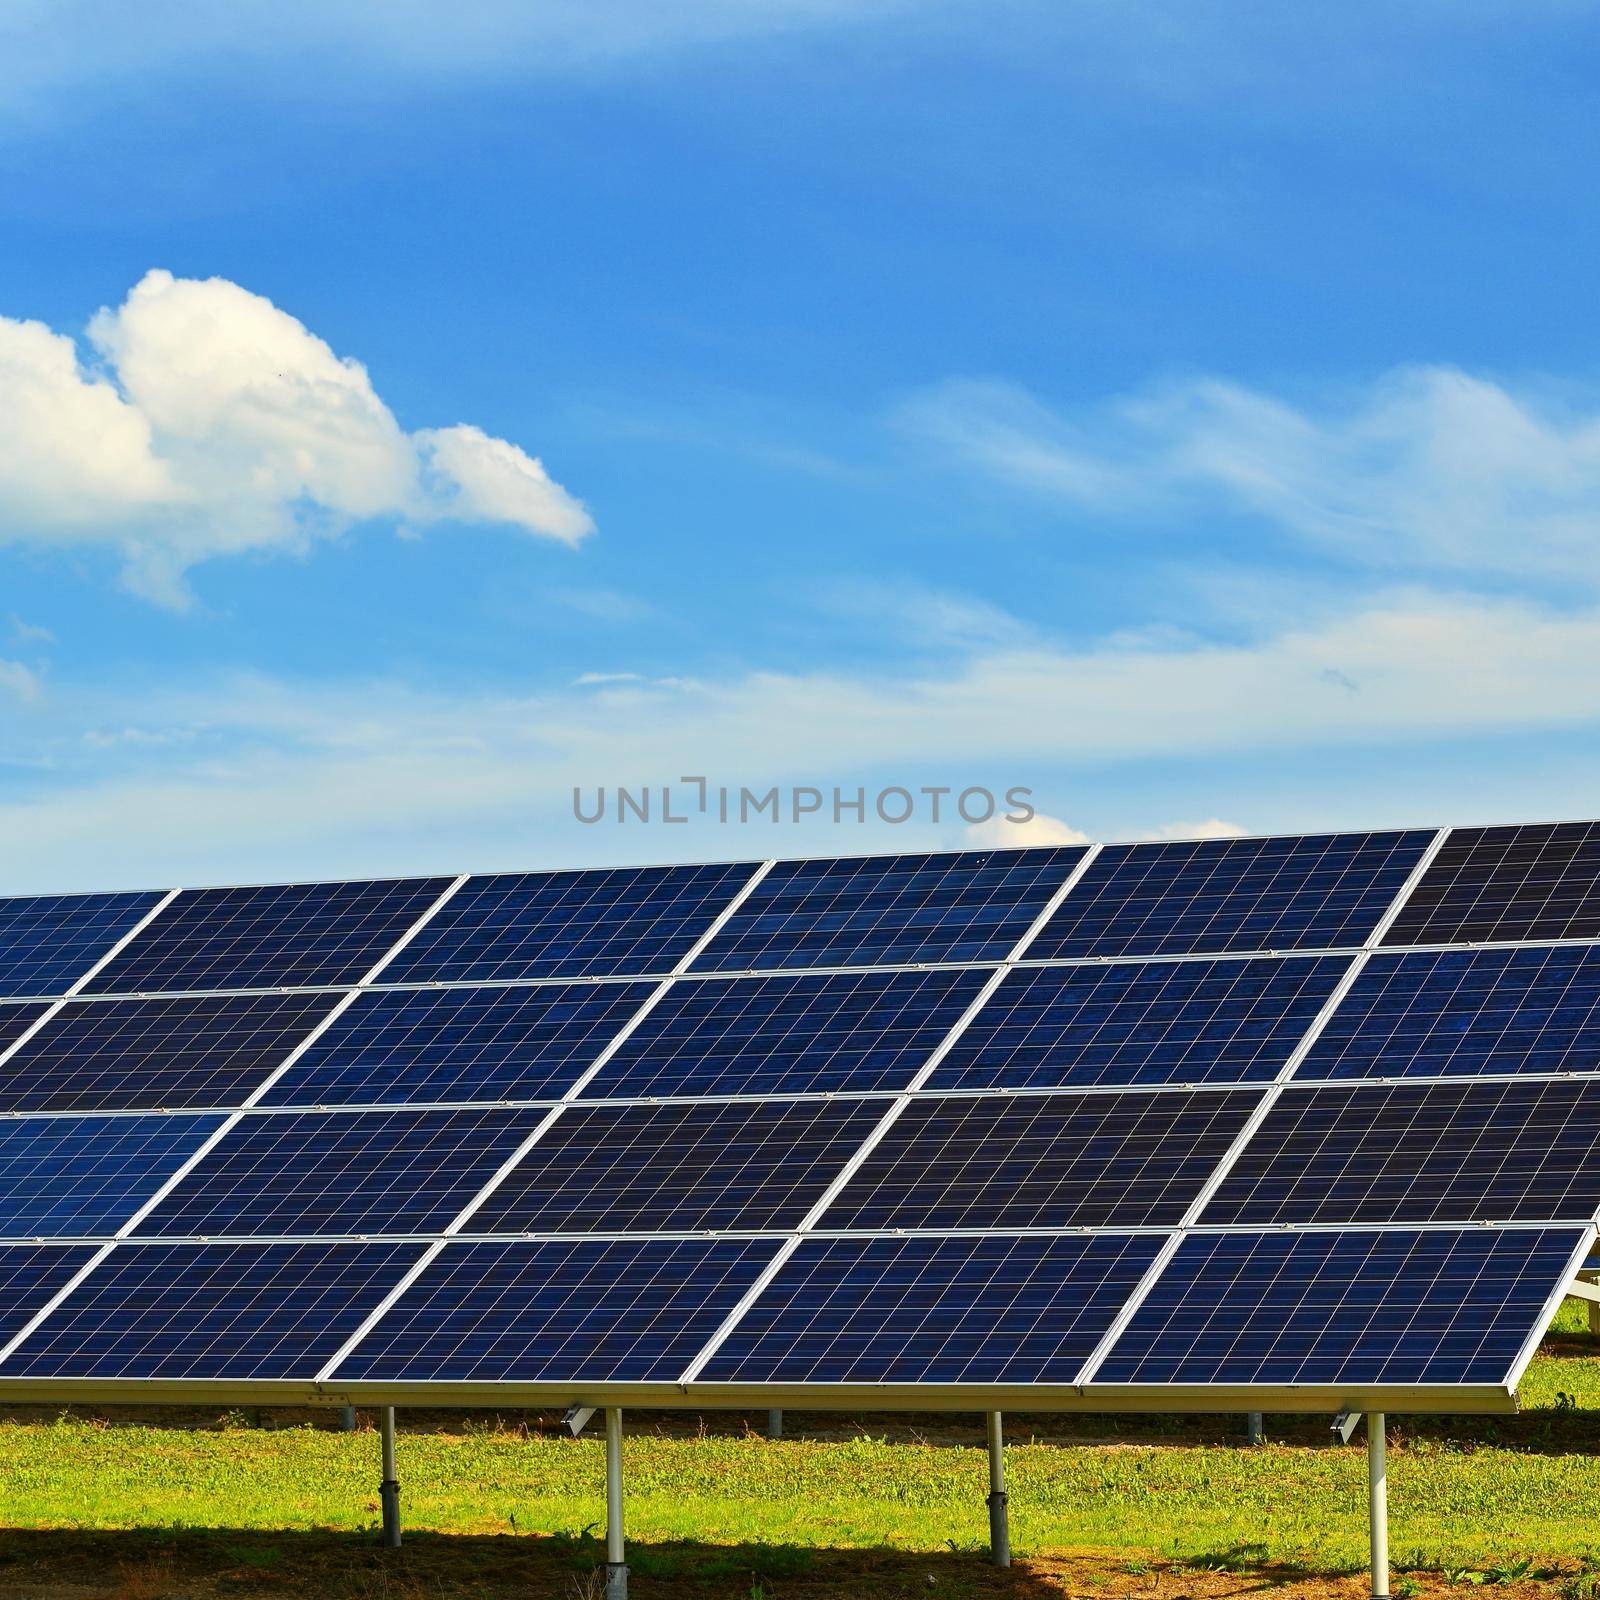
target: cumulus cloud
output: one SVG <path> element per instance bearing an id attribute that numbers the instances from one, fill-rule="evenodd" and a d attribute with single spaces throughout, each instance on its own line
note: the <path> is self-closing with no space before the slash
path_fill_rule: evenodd
<path id="1" fill-rule="evenodd" d="M 1025 822 L 1008 822 L 1003 813 L 984 822 L 968 825 L 965 831 L 967 840 L 975 846 L 998 848 L 1082 844 L 1092 843 L 1090 836 L 1060 819 L 1041 812 L 1036 813 Z"/>
<path id="2" fill-rule="evenodd" d="M 900 420 L 948 456 L 995 478 L 1104 514 L 1211 527 L 1218 512 L 1238 514 L 1347 557 L 1375 564 L 1600 577 L 1600 410 L 1441 366 L 1394 370 L 1367 386 L 1303 404 L 1213 377 L 1164 384 L 1098 405 L 1059 411 L 1005 384 L 957 382 L 918 396 L 904 407 Z"/>
<path id="3" fill-rule="evenodd" d="M 186 571 L 201 560 L 250 551 L 297 551 L 369 519 L 388 519 L 416 528 L 447 521 L 493 524 L 574 545 L 593 529 L 586 510 L 519 447 L 466 425 L 407 433 L 376 393 L 367 372 L 265 298 L 224 279 L 190 280 L 152 270 L 118 308 L 100 310 L 89 324 L 90 362 L 71 338 L 39 324 L 0 317 L 0 542 L 103 546 L 120 554 L 129 586 L 165 603 L 183 603 Z"/>

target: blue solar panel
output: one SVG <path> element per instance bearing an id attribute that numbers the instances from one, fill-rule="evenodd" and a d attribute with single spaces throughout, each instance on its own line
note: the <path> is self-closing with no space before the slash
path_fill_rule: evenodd
<path id="1" fill-rule="evenodd" d="M 809 974 L 753 979 L 714 979 L 678 982 L 584 1092 L 585 1098 L 859 1092 L 901 1089 L 920 1070 L 987 981 L 987 972 L 969 971 Z"/>
<path id="2" fill-rule="evenodd" d="M 0 899 L 0 996 L 63 995 L 161 900 L 160 893 L 125 893 Z"/>
<path id="3" fill-rule="evenodd" d="M 1286 1061 L 1354 958 L 1328 957 L 1136 963 L 1013 969 L 929 1078 L 928 1089 L 1017 1089 L 1097 1085 L 1269 1081 Z"/>
<path id="4" fill-rule="evenodd" d="M 668 1103 L 653 1106 L 585 1107 L 565 1112 L 471 1220 L 472 1232 L 625 1232 L 787 1228 L 797 1225 L 883 1114 L 883 1101 Z"/>
<path id="5" fill-rule="evenodd" d="M 1355 947 L 1373 931 L 1434 837 L 1429 831 L 1194 841 L 1177 843 L 1111 846 L 1104 849 L 1027 951 L 1032 960 Z"/>
<path id="6" fill-rule="evenodd" d="M 1580 1229 L 1476 1231 L 1190 1235 L 1184 1242 L 1094 1377 L 1093 1384 L 1498 1384 L 1506 1381 L 1525 1341 L 1539 1329 L 1544 1308 L 1584 1236 Z"/>
<path id="7" fill-rule="evenodd" d="M 540 1110 L 504 1111 L 485 1108 L 459 1111 L 305 1112 L 250 1113 L 185 1177 L 140 1226 L 139 1236 L 227 1236 L 325 1233 L 370 1235 L 436 1231 L 449 1223 L 543 1118 Z"/>
<path id="8" fill-rule="evenodd" d="M 1600 822 L 1454 829 L 1413 893 L 1385 942 L 1394 945 L 1600 937 Z"/>
<path id="9" fill-rule="evenodd" d="M 3 1367 L 7 1377 L 311 1380 L 421 1255 L 422 1245 L 304 1244 L 155 1244 L 119 1245 L 16 1350 Z"/>
<path id="10" fill-rule="evenodd" d="M 559 1099 L 594 1061 L 655 988 L 650 982 L 364 992 L 268 1092 L 264 1105 L 369 1104 Z"/>
<path id="11" fill-rule="evenodd" d="M 73 1116 L 0 1119 L 0 1238 L 109 1236 L 140 1208 L 224 1120 L 221 1116 L 153 1115 L 111 1117 Z"/>
<path id="12" fill-rule="evenodd" d="M 1159 1236 L 807 1239 L 781 1269 L 701 1373 L 703 1381 L 752 1383 L 1071 1384 L 1162 1245 Z"/>
<path id="13" fill-rule="evenodd" d="M 1085 853 L 1074 846 L 1024 850 L 778 862 L 692 965 L 699 971 L 997 960 L 1007 955 Z"/>
<path id="14" fill-rule="evenodd" d="M 83 991 L 100 994 L 310 985 L 340 985 L 358 982 L 440 896 L 451 879 L 428 879 L 285 885 L 185 891 Z"/>
<path id="15" fill-rule="evenodd" d="M 13 1245 L 0 1247 L 0 1344 L 9 1342 L 60 1288 L 97 1254 L 94 1246 Z"/>
<path id="16" fill-rule="evenodd" d="M 1600 947 L 1549 946 L 1540 948 L 1459 950 L 1373 956 L 1328 1024 L 1297 1075 L 1301 1079 L 1593 1071 L 1600 1067 Z"/>
<path id="17" fill-rule="evenodd" d="M 393 981 L 449 982 L 665 974 L 681 961 L 755 871 L 754 862 L 666 867 L 498 875 L 472 878 L 397 960 L 388 976 Z"/>
<path id="18" fill-rule="evenodd" d="M 0 1003 L 0 1054 L 12 1046 L 51 1008 L 49 1004 Z"/>
<path id="19" fill-rule="evenodd" d="M 336 1002 L 333 996 L 278 995 L 242 997 L 188 997 L 153 1000 L 105 1000 L 70 1003 L 0 1067 L 0 1110 L 124 1110 L 237 1106 L 275 1070 Z"/>
<path id="20" fill-rule="evenodd" d="M 1201 1217 L 1203 1223 L 1260 1226 L 1282 1223 L 1533 1221 L 1587 1221 L 1600 1211 L 1600 1079 L 1584 1079 L 1346 1086 L 1286 1090 L 1244 1150 Z"/>
<path id="21" fill-rule="evenodd" d="M 896 1121 L 827 1211 L 824 1221 L 829 1230 L 1163 1226 L 1177 1223 L 1259 1100 L 1255 1092 L 1128 1092 L 916 1099 Z"/>
<path id="22" fill-rule="evenodd" d="M 603 1242 L 579 1241 L 451 1244 L 445 1248 L 334 1373 L 338 1380 L 526 1382 L 675 1382 L 778 1249 L 774 1242 L 696 1240 Z"/>

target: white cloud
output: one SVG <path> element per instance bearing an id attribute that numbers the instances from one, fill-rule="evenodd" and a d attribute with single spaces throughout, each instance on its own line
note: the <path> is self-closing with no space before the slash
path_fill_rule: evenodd
<path id="1" fill-rule="evenodd" d="M 903 409 L 901 421 L 949 456 L 999 479 L 1105 514 L 1163 519 L 1168 526 L 1213 528 L 1218 511 L 1258 520 L 1293 537 L 1368 563 L 1600 577 L 1600 409 L 1508 387 L 1449 367 L 1402 368 L 1363 388 L 1303 405 L 1214 377 L 1175 382 L 1069 413 L 1052 411 L 1022 391 L 995 383 L 953 383 L 919 396 Z"/>
<path id="2" fill-rule="evenodd" d="M 28 838 L 32 883 L 128 882 L 127 838 L 139 839 L 138 876 L 190 880 L 561 859 L 749 852 L 757 836 L 581 830 L 568 813 L 573 785 L 668 783 L 691 771 L 715 783 L 954 780 L 952 751 L 970 774 L 1023 782 L 1048 770 L 1060 782 L 1123 762 L 1206 763 L 1230 751 L 1269 755 L 1275 767 L 1313 750 L 1323 770 L 1366 782 L 1364 822 L 1428 819 L 1412 796 L 1388 789 L 1384 749 L 1414 752 L 1462 738 L 1561 732 L 1569 749 L 1590 748 L 1600 716 L 1600 608 L 1566 613 L 1527 603 L 1398 593 L 1367 607 L 1249 641 L 1109 639 L 1075 649 L 1038 647 L 963 656 L 955 666 L 908 676 L 755 673 L 727 680 L 450 694 L 377 681 L 303 685 L 253 678 L 149 689 L 133 684 L 82 692 L 51 683 L 0 722 L 7 762 L 45 775 L 0 802 L 0 838 Z M 763 832 L 759 849 L 836 848 L 843 835 Z M 900 829 L 848 835 L 861 848 L 930 845 Z M 1482 787 L 1448 797 L 1456 816 L 1476 814 Z M 1540 812 L 1574 809 L 1540 792 Z M 1334 667 L 1355 687 L 1329 681 Z"/>
<path id="3" fill-rule="evenodd" d="M 0 658 L 0 692 L 21 699 L 33 699 L 38 695 L 40 686 L 36 674 L 21 663 Z"/>
<path id="4" fill-rule="evenodd" d="M 153 270 L 136 285 L 120 308 L 100 310 L 88 332 L 102 369 L 86 366 L 72 340 L 38 324 L 0 318 L 0 541 L 109 547 L 122 555 L 128 584 L 152 598 L 181 604 L 186 570 L 201 560 L 249 551 L 298 551 L 367 519 L 386 518 L 418 526 L 449 520 L 502 525 L 572 545 L 593 528 L 586 511 L 518 447 L 465 425 L 407 434 L 374 390 L 364 366 L 338 355 L 300 322 L 265 299 L 223 279 L 187 280 Z"/>
<path id="5" fill-rule="evenodd" d="M 1209 840 L 1244 837 L 1249 830 L 1237 824 L 1214 817 L 1200 821 L 1171 823 L 1158 827 L 1152 834 L 1136 834 L 1135 837 L 1147 837 L 1163 840 Z"/>
<path id="6" fill-rule="evenodd" d="M 0 11 L 0 103 L 36 103 L 71 86 L 164 73 L 191 75 L 207 69 L 236 71 L 243 64 L 292 60 L 299 72 L 328 67 L 430 80 L 471 77 L 541 76 L 778 32 L 859 23 L 916 7 L 918 0 L 677 0 L 669 6 L 650 0 L 476 0 L 449 7 L 423 0 L 238 0 L 223 8 L 196 0 L 150 0 L 134 15 L 107 0 L 10 0 Z"/>
<path id="7" fill-rule="evenodd" d="M 983 847 L 1002 848 L 1030 846 L 1085 844 L 1092 842 L 1090 836 L 1062 820 L 1037 811 L 1031 818 L 1024 822 L 1008 822 L 1003 813 L 984 822 L 966 826 L 966 837 L 972 844 Z"/>

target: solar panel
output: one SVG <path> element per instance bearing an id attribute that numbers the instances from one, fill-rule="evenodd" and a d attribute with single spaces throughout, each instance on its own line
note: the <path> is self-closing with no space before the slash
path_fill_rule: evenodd
<path id="1" fill-rule="evenodd" d="M 1600 822 L 1453 830 L 1396 922 L 1386 942 L 1394 944 L 1446 943 L 1600 937 Z"/>
<path id="2" fill-rule="evenodd" d="M 221 1116 L 154 1115 L 146 1116 L 61 1116 L 0 1119 L 0 1236 L 7 1239 L 92 1237 L 111 1234 L 128 1221 L 225 1120 Z"/>
<path id="3" fill-rule="evenodd" d="M 655 988 L 650 982 L 597 985 L 562 984 L 534 987 L 484 987 L 365 991 L 263 1096 L 263 1105 L 295 1106 L 559 1099 L 590 1066 Z"/>
<path id="4" fill-rule="evenodd" d="M 999 960 L 1020 939 L 1085 853 L 1080 846 L 1022 850 L 779 862 L 691 965 L 699 971 Z"/>
<path id="5" fill-rule="evenodd" d="M 690 866 L 496 875 L 472 878 L 393 965 L 388 976 L 396 982 L 448 982 L 666 974 L 679 963 L 753 874 L 754 862 Z"/>
<path id="6" fill-rule="evenodd" d="M 1372 957 L 1315 1044 L 1298 1075 L 1302 1078 L 1353 1078 L 1593 1071 L 1600 1063 L 1600 949 L 1590 946 L 1540 947 L 1437 951 Z"/>
<path id="7" fill-rule="evenodd" d="M 1281 1069 L 1349 966 L 1350 957 L 1150 962 L 1014 969 L 931 1075 L 927 1087 L 978 1090 L 1146 1084 L 1268 1081 Z"/>
<path id="8" fill-rule="evenodd" d="M 1423 831 L 417 879 L 0 903 L 0 1242 L 0 1356 L 0 1395 L 165 1394 L 347 1394 L 383 1404 L 488 1394 L 507 1403 L 718 1403 L 839 1404 L 876 1392 L 901 1404 L 992 1409 L 1033 1392 L 1042 1406 L 1508 1408 L 1526 1354 L 1600 1216 L 1600 871 L 1588 824 L 1439 834 Z"/>
<path id="9" fill-rule="evenodd" d="M 483 1108 L 457 1111 L 288 1112 L 246 1115 L 140 1224 L 139 1236 L 218 1236 L 332 1234 L 405 1234 L 441 1229 L 513 1153 L 542 1118 L 543 1112 Z"/>
<path id="10" fill-rule="evenodd" d="M 1356 947 L 1373 931 L 1433 839 L 1431 832 L 1410 832 L 1212 840 L 1106 847 L 1031 947 L 1029 957 L 1048 959 Z"/>
<path id="11" fill-rule="evenodd" d="M 0 1064 L 0 1110 L 130 1110 L 235 1107 L 263 1083 L 334 1006 L 333 995 L 267 995 L 69 1002 L 46 1026 Z"/>
<path id="12" fill-rule="evenodd" d="M 1471 1230 L 1189 1235 L 1095 1375 L 1101 1384 L 1493 1384 L 1504 1379 L 1587 1236 L 1578 1228 L 1507 1231 Z"/>
<path id="13" fill-rule="evenodd" d="M 790 975 L 755 979 L 712 979 L 675 985 L 597 1076 L 586 1095 L 631 1097 L 869 1092 L 902 1089 L 925 1063 L 988 980 L 983 971 L 944 971 Z"/>
<path id="14" fill-rule="evenodd" d="M 159 893 L 123 893 L 0 899 L 0 996 L 55 996 L 64 994 L 160 901 Z"/>
<path id="15" fill-rule="evenodd" d="M 1171 1226 L 1179 1221 L 1257 1103 L 1252 1093 L 1126 1092 L 1115 1094 L 1034 1094 L 1005 1097 L 920 1098 L 909 1105 L 830 1207 L 826 1219 L 829 1229 L 978 1228 L 982 1229 Z"/>
<path id="16" fill-rule="evenodd" d="M 1340 1086 L 1317 1089 L 1287 1089 L 1240 1156 L 1202 1216 L 1204 1223 L 1262 1226 L 1280 1223 L 1429 1222 L 1588 1220 L 1600 1210 L 1600 1077 L 1570 1080 Z"/>
<path id="17" fill-rule="evenodd" d="M 449 878 L 288 885 L 185 891 L 85 987 L 86 994 L 139 993 L 301 985 L 347 985 L 360 979 L 449 886 Z"/>
<path id="18" fill-rule="evenodd" d="M 19 1244 L 0 1246 L 0 1345 L 17 1336 L 40 1308 L 97 1254 L 95 1247 Z"/>
<path id="19" fill-rule="evenodd" d="M 810 1239 L 801 1245 L 703 1372 L 706 1382 L 880 1384 L 1070 1384 L 1161 1247 L 1156 1236 L 1100 1236 Z"/>
<path id="20" fill-rule="evenodd" d="M 338 1381 L 513 1382 L 674 1382 L 777 1251 L 776 1242 L 730 1240 L 569 1241 L 449 1244 L 335 1371 Z"/>
<path id="21" fill-rule="evenodd" d="M 584 1107 L 564 1114 L 472 1219 L 473 1232 L 666 1232 L 710 1229 L 755 1230 L 796 1227 L 883 1113 L 881 1101 L 822 1100 L 785 1102 L 677 1103 L 652 1106 Z"/>
<path id="22" fill-rule="evenodd" d="M 29 1378 L 311 1380 L 421 1253 L 419 1245 L 331 1243 L 287 1244 L 121 1244 L 25 1339 L 6 1365 L 9 1373 Z"/>

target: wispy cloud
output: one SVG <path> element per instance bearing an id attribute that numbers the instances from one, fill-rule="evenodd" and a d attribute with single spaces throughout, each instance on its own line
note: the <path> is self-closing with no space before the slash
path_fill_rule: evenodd
<path id="1" fill-rule="evenodd" d="M 1096 405 L 1054 410 L 1027 393 L 1003 384 L 956 382 L 922 394 L 903 407 L 899 422 L 966 468 L 1107 517 L 1157 522 L 1175 536 L 1214 530 L 1218 514 L 1243 518 L 1346 559 L 1384 566 L 1600 578 L 1600 406 L 1504 385 L 1448 366 L 1398 369 L 1363 387 L 1300 402 L 1214 377 L 1170 382 Z"/>
<path id="2" fill-rule="evenodd" d="M 450 521 L 500 525 L 572 545 L 593 530 L 587 511 L 519 447 L 466 424 L 406 433 L 374 390 L 364 366 L 338 355 L 294 317 L 226 279 L 186 280 L 152 270 L 120 306 L 95 315 L 88 335 L 99 364 L 87 363 L 73 340 L 39 323 L 0 317 L 0 542 L 109 548 L 121 556 L 128 585 L 166 604 L 184 603 L 186 571 L 201 560 L 243 552 L 298 551 L 370 518 L 417 527 Z"/>

